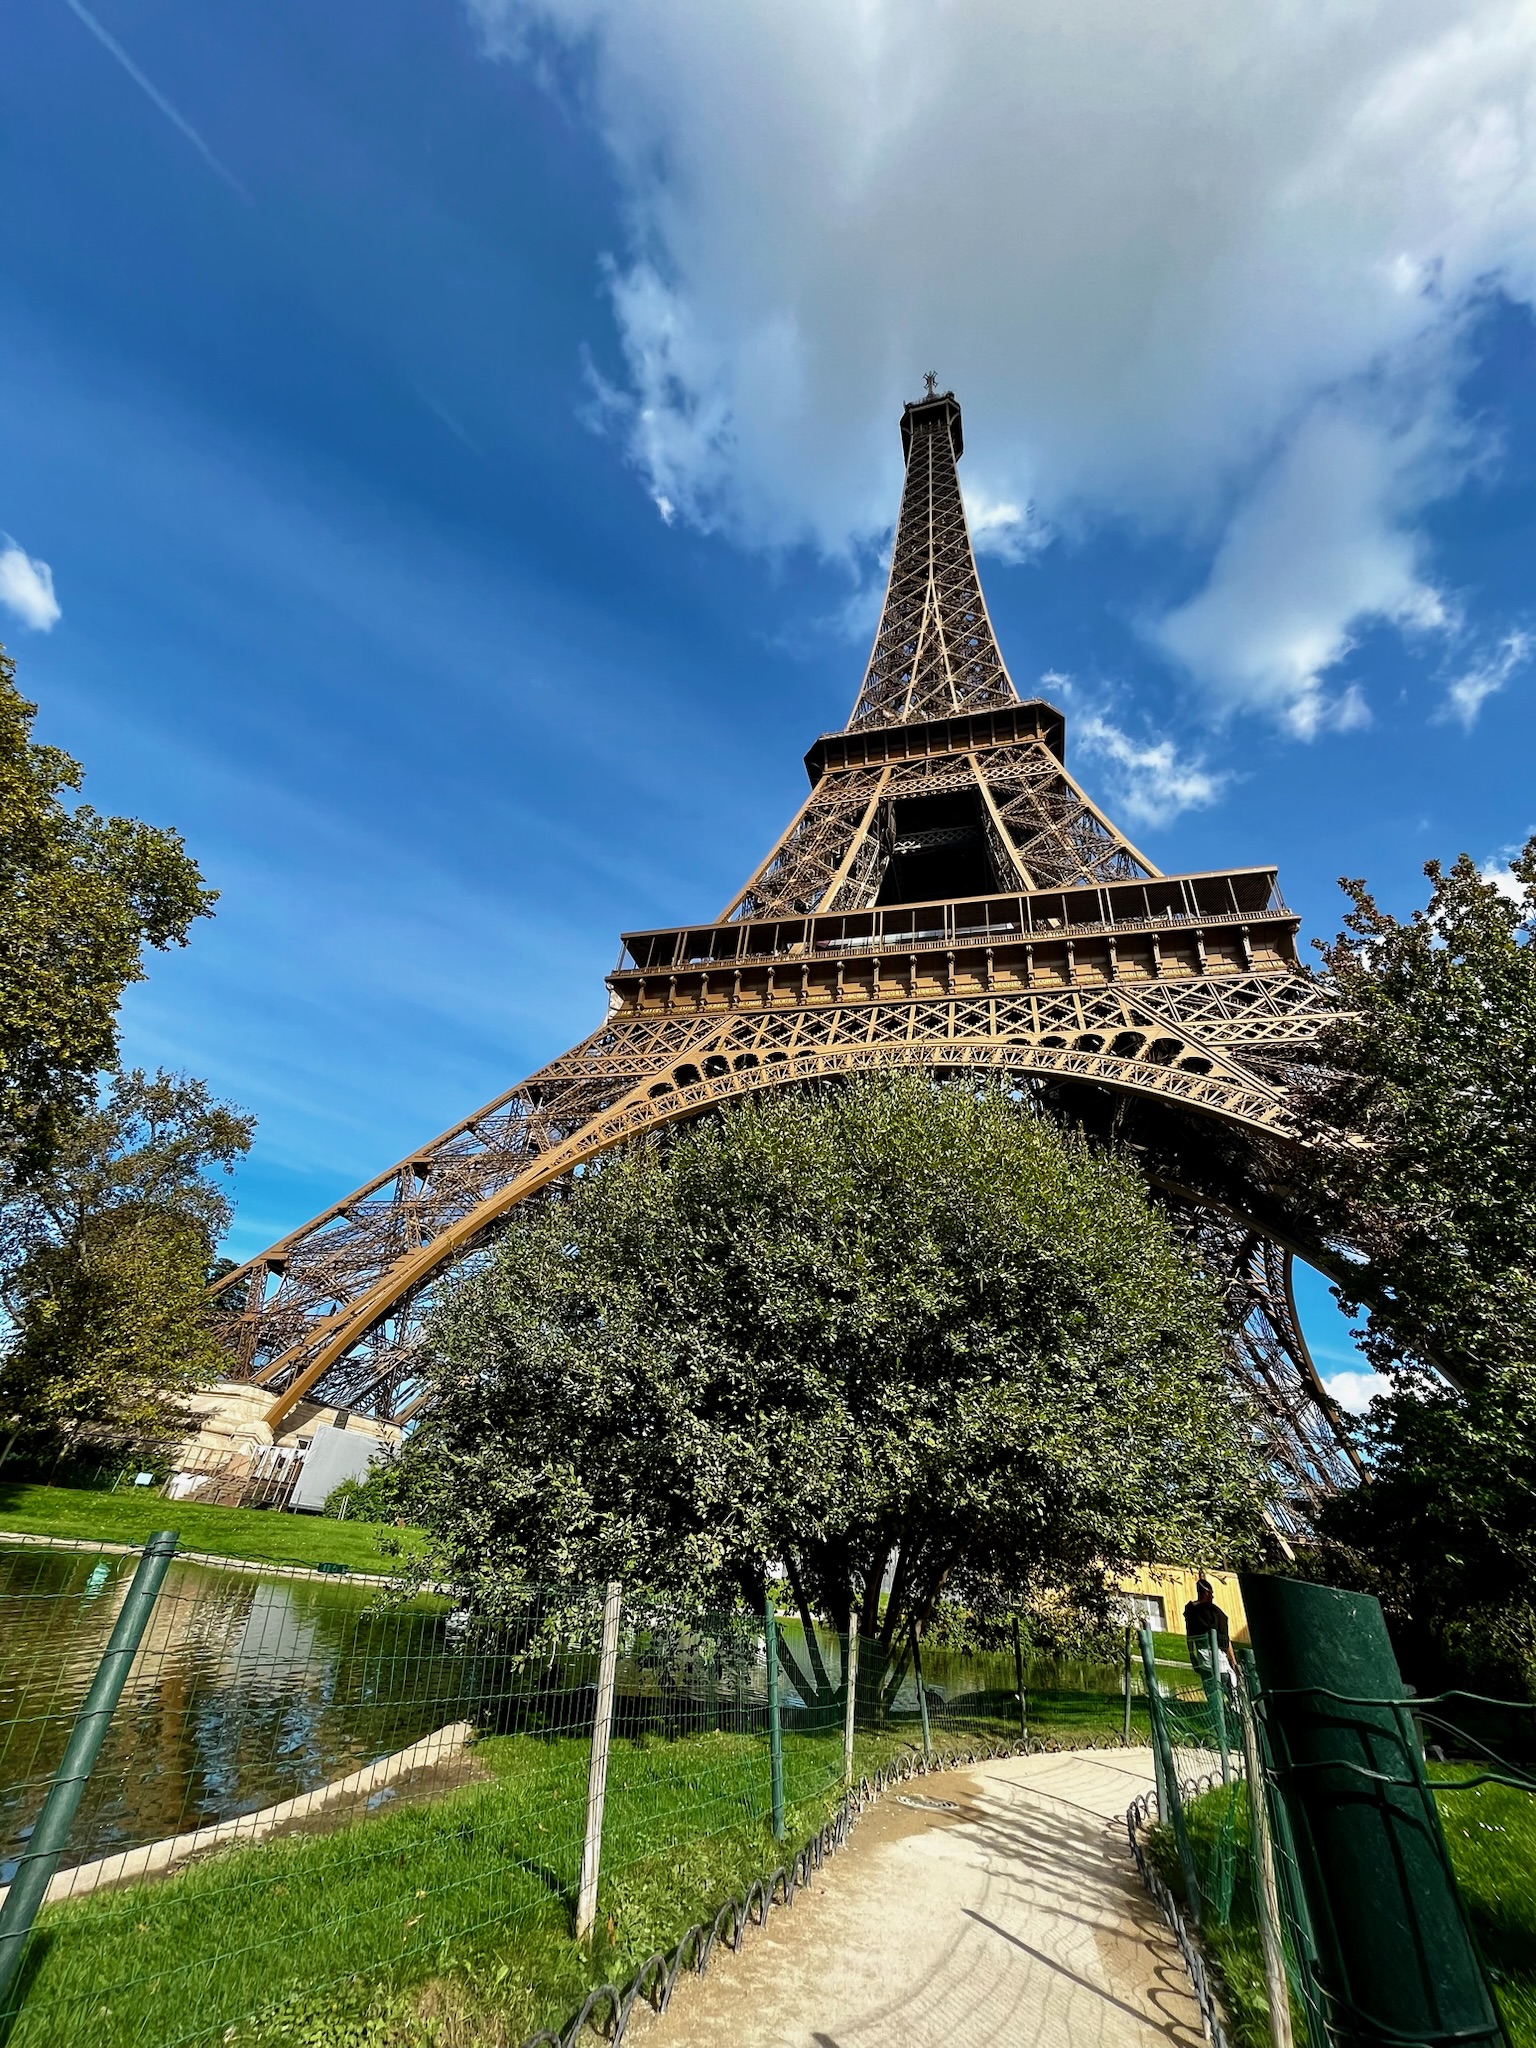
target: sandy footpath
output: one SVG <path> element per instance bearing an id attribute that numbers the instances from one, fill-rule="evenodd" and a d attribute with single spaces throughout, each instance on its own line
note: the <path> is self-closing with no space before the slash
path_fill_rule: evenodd
<path id="1" fill-rule="evenodd" d="M 1150 1782 L 1150 1755 L 1133 1751 L 1031 1756 L 912 1781 L 890 1792 L 789 1910 L 777 1909 L 736 1956 L 718 1952 L 704 1979 L 680 1979 L 669 2012 L 656 2019 L 637 2010 L 626 2038 L 653 2048 L 959 2048 L 1198 2048 L 1204 2037 L 1180 1956 L 1134 1870 L 1125 1839 L 1124 1810 Z"/>

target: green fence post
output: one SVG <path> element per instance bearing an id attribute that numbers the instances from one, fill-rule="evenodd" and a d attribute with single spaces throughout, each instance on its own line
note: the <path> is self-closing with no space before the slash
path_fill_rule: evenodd
<path id="1" fill-rule="evenodd" d="M 19 1971 L 29 1934 L 63 1852 L 86 1784 L 96 1761 L 178 1541 L 177 1531 L 155 1533 L 146 1545 L 88 1693 L 76 1717 L 66 1748 L 0 1911 L 0 2016 L 6 2012 L 8 1995 Z"/>
<path id="2" fill-rule="evenodd" d="M 1244 1573 L 1240 1582 L 1251 1634 L 1275 1778 L 1316 1950 L 1316 1975 L 1326 2003 L 1328 2031 L 1337 2048 L 1373 2048 L 1385 2042 L 1412 2041 L 1420 2048 L 1505 2048 L 1508 2038 L 1480 1963 L 1451 1868 L 1380 1605 L 1373 1597 L 1306 1582 Z"/>
<path id="3" fill-rule="evenodd" d="M 765 1601 L 765 1642 L 770 1764 L 771 1825 L 775 1839 L 782 1841 L 785 1829 L 782 1738 L 776 1622 L 771 1591 Z"/>
<path id="4" fill-rule="evenodd" d="M 1155 1651 L 1150 1625 L 1143 1624 L 1141 1644 L 1149 1696 L 1160 1819 L 1172 1826 L 1191 1916 L 1198 1925 L 1201 1911 L 1200 1891 L 1188 1834 L 1165 1710 L 1155 1671 Z"/>
<path id="5" fill-rule="evenodd" d="M 847 1636 L 845 1640 L 844 1675 L 846 1695 L 844 1721 L 844 1787 L 851 1787 L 853 1782 L 857 1679 L 858 1675 L 858 1633 L 859 1611 L 857 1598 L 851 1601 Z"/>
<path id="6" fill-rule="evenodd" d="M 1138 1635 L 1148 1694 L 1155 1783 L 1160 1819 L 1167 1819 L 1169 1810 L 1163 1749 L 1161 1741 L 1158 1716 L 1153 1702 L 1157 1693 L 1157 1683 L 1155 1670 L 1155 1653 L 1150 1626 L 1144 1622 Z"/>
<path id="7" fill-rule="evenodd" d="M 929 1713 L 924 1678 L 921 1665 L 919 1635 L 915 1619 L 911 1628 L 911 1641 L 914 1669 L 920 1713 L 924 1761 L 930 1760 L 932 1749 Z"/>
<path id="8" fill-rule="evenodd" d="M 1029 1738 L 1028 1733 L 1027 1699 L 1020 1624 L 1016 1614 L 1012 1622 L 1013 1646 L 1020 1716 L 1021 1737 L 1027 1751 Z"/>
<path id="9" fill-rule="evenodd" d="M 1122 1746 L 1130 1746 L 1132 1715 L 1132 1646 L 1133 1628 L 1127 1623 L 1124 1633 L 1123 1667 L 1122 1680 L 1124 1700 Z"/>
<path id="10" fill-rule="evenodd" d="M 1282 1940 L 1280 1903 L 1267 1803 L 1267 1787 L 1254 1713 L 1255 1684 L 1251 1651 L 1240 1651 L 1242 1682 L 1238 1711 L 1244 1759 L 1255 1885 L 1267 1997 L 1270 2010 L 1270 2033 L 1272 2048 L 1295 2048 Z"/>

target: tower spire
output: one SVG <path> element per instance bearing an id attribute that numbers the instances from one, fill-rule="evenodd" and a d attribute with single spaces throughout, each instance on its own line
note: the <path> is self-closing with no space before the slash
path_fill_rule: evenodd
<path id="1" fill-rule="evenodd" d="M 916 721 L 1017 704 L 1018 694 L 1001 657 L 982 595 L 955 465 L 963 449 L 961 409 L 952 392 L 938 393 L 936 373 L 925 373 L 926 397 L 904 407 L 901 425 L 906 474 L 886 594 L 870 660 L 847 729 Z"/>

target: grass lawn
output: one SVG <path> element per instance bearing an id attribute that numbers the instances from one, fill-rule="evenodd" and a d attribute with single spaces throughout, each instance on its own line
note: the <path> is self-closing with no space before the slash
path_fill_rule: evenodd
<path id="1" fill-rule="evenodd" d="M 1056 1741 L 1064 1746 L 1114 1746 L 1120 1743 L 1124 1724 L 1122 1699 L 1098 1693 L 1034 1688 L 1029 1693 L 1029 1721 L 1031 1738 Z M 1134 1747 L 1151 1743 L 1146 1699 L 1137 1696 L 1132 1701 L 1131 1742 Z"/>
<path id="2" fill-rule="evenodd" d="M 1486 1785 L 1439 1796 L 1438 1804 L 1446 1842 L 1485 1962 L 1493 1975 L 1499 2000 L 1515 2048 L 1536 2048 L 1536 1795 L 1500 1785 Z M 1435 1778 L 1450 1776 L 1450 1771 L 1435 1770 Z"/>
<path id="3" fill-rule="evenodd" d="M 341 1563 L 356 1571 L 389 1572 L 418 1537 L 414 1531 L 345 1520 L 163 1500 L 146 1489 L 110 1493 L 35 1484 L 0 1482 L 0 1532 L 49 1535 L 91 1541 L 140 1544 L 159 1528 L 177 1529 L 182 1549 L 264 1562 L 313 1565 L 322 1561 Z"/>
<path id="4" fill-rule="evenodd" d="M 1536 2048 L 1536 1795 L 1502 1786 L 1487 1785 L 1441 1795 L 1438 1803 L 1446 1842 L 1484 1960 L 1489 1965 L 1513 2048 Z M 1209 1913 L 1201 1929 L 1202 1944 L 1220 1967 L 1228 1985 L 1233 2039 L 1238 2048 L 1269 2048 L 1268 2009 L 1255 1905 L 1247 1873 L 1248 1827 L 1246 1794 L 1239 1794 L 1233 1815 L 1233 1836 L 1239 1859 L 1228 1925 L 1216 1925 Z M 1228 1796 L 1218 1790 L 1190 1803 L 1185 1809 L 1198 1869 L 1208 1869 Z M 1149 1847 L 1162 1876 L 1181 1899 L 1183 1887 L 1171 1830 L 1159 1825 L 1151 1830 Z M 1454 1779 L 1455 1766 L 1435 1771 L 1438 1780 Z"/>
<path id="5" fill-rule="evenodd" d="M 586 1952 L 570 1938 L 589 1750 L 584 1740 L 488 1737 L 472 1753 L 484 1776 L 438 1800 L 319 1835 L 233 1850 L 167 1879 L 47 1909 L 40 1920 L 27 1992 L 7 2048 L 96 2048 L 226 2042 L 245 2048 L 393 2048 L 429 2040 L 444 2048 L 500 2048 L 568 2019 L 592 1983 L 625 1980 L 645 1959 L 783 1859 L 767 1828 L 767 1753 L 761 1736 L 709 1733 L 672 1740 L 617 1740 L 611 1754 L 596 1945 Z M 787 1844 L 799 1845 L 828 1818 L 841 1791 L 841 1739 L 786 1734 Z M 866 1772 L 911 1746 L 904 1734 L 860 1738 L 858 1768 Z"/>

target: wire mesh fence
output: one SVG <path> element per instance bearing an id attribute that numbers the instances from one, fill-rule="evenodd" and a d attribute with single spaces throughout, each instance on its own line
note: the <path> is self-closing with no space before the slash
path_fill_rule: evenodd
<path id="1" fill-rule="evenodd" d="M 170 1563 L 10 1990 L 0 2037 L 14 2048 L 310 2041 L 343 2023 L 452 2024 L 455 2040 L 513 2044 L 570 2018 L 595 1983 L 624 1979 L 818 1833 L 854 1781 L 909 1758 L 1089 1742 L 1147 1738 L 1145 1697 L 1120 1664 L 942 1649 L 901 1632 L 890 1640 L 732 1612 L 659 1610 L 625 1597 L 615 1638 L 601 1849 L 590 1938 L 575 1940 L 603 1654 L 603 1591 L 534 1593 L 491 1626 L 438 1597 L 302 1579 L 272 1579 Z M 123 1615 L 139 1559 L 79 1550 L 0 1550 L 0 1880 L 39 1865 L 33 1833 L 104 1651 Z M 770 1712 L 770 1637 L 779 1700 Z"/>
<path id="2" fill-rule="evenodd" d="M 1426 1889 L 1410 1886 L 1423 1917 L 1413 1941 L 1424 1982 L 1412 1993 L 1430 2013 L 1439 2038 L 1517 2048 L 1536 2048 L 1536 1706 L 1453 1690 L 1429 1697 L 1370 1695 L 1330 1688 L 1289 1688 L 1289 1698 L 1304 1697 L 1335 1752 L 1324 1766 L 1315 1755 L 1297 1756 L 1287 1717 L 1272 1712 L 1285 1693 L 1257 1693 L 1256 1724 L 1270 1811 L 1293 2034 L 1309 2048 L 1332 2048 L 1340 2041 L 1390 2039 L 1403 2030 L 1368 1987 L 1362 1995 L 1344 1958 L 1352 1945 L 1337 1927 L 1345 1904 L 1336 1891 L 1306 1883 L 1298 1843 L 1313 1832 L 1316 1799 L 1354 1809 L 1376 1827 L 1402 1826 L 1447 1874 L 1438 1912 Z M 1451 1951 L 1466 1942 L 1459 1969 Z M 1395 1902 L 1382 1899 L 1379 1910 L 1396 1913 Z M 1444 1925 L 1446 1914 L 1461 1924 L 1458 1932 Z"/>
<path id="3" fill-rule="evenodd" d="M 1184 1948 L 1212 2042 L 1239 2048 L 1340 2048 L 1343 2043 L 1407 2040 L 1388 2021 L 1357 2008 L 1331 1974 L 1328 1958 L 1340 1945 L 1317 1917 L 1330 1908 L 1305 1881 L 1298 1844 L 1316 1761 L 1295 1756 L 1244 1650 L 1239 1670 L 1212 1646 L 1183 1673 L 1160 1666 L 1148 1700 L 1157 1790 L 1131 1809 L 1132 1845 Z M 1370 1810 L 1391 1799 L 1407 1800 L 1409 1825 L 1442 1844 L 1497 2012 L 1489 2007 L 1492 2032 L 1457 2027 L 1432 2036 L 1536 2047 L 1536 1706 L 1453 1692 L 1426 1698 L 1373 1698 L 1310 1687 L 1309 1699 L 1353 1736 L 1364 1715 L 1387 1717 L 1396 1740 L 1362 1747 L 1358 1761 L 1334 1762 L 1328 1798 Z M 1430 2003 L 1436 1994 L 1433 1941 L 1425 1935 Z"/>

